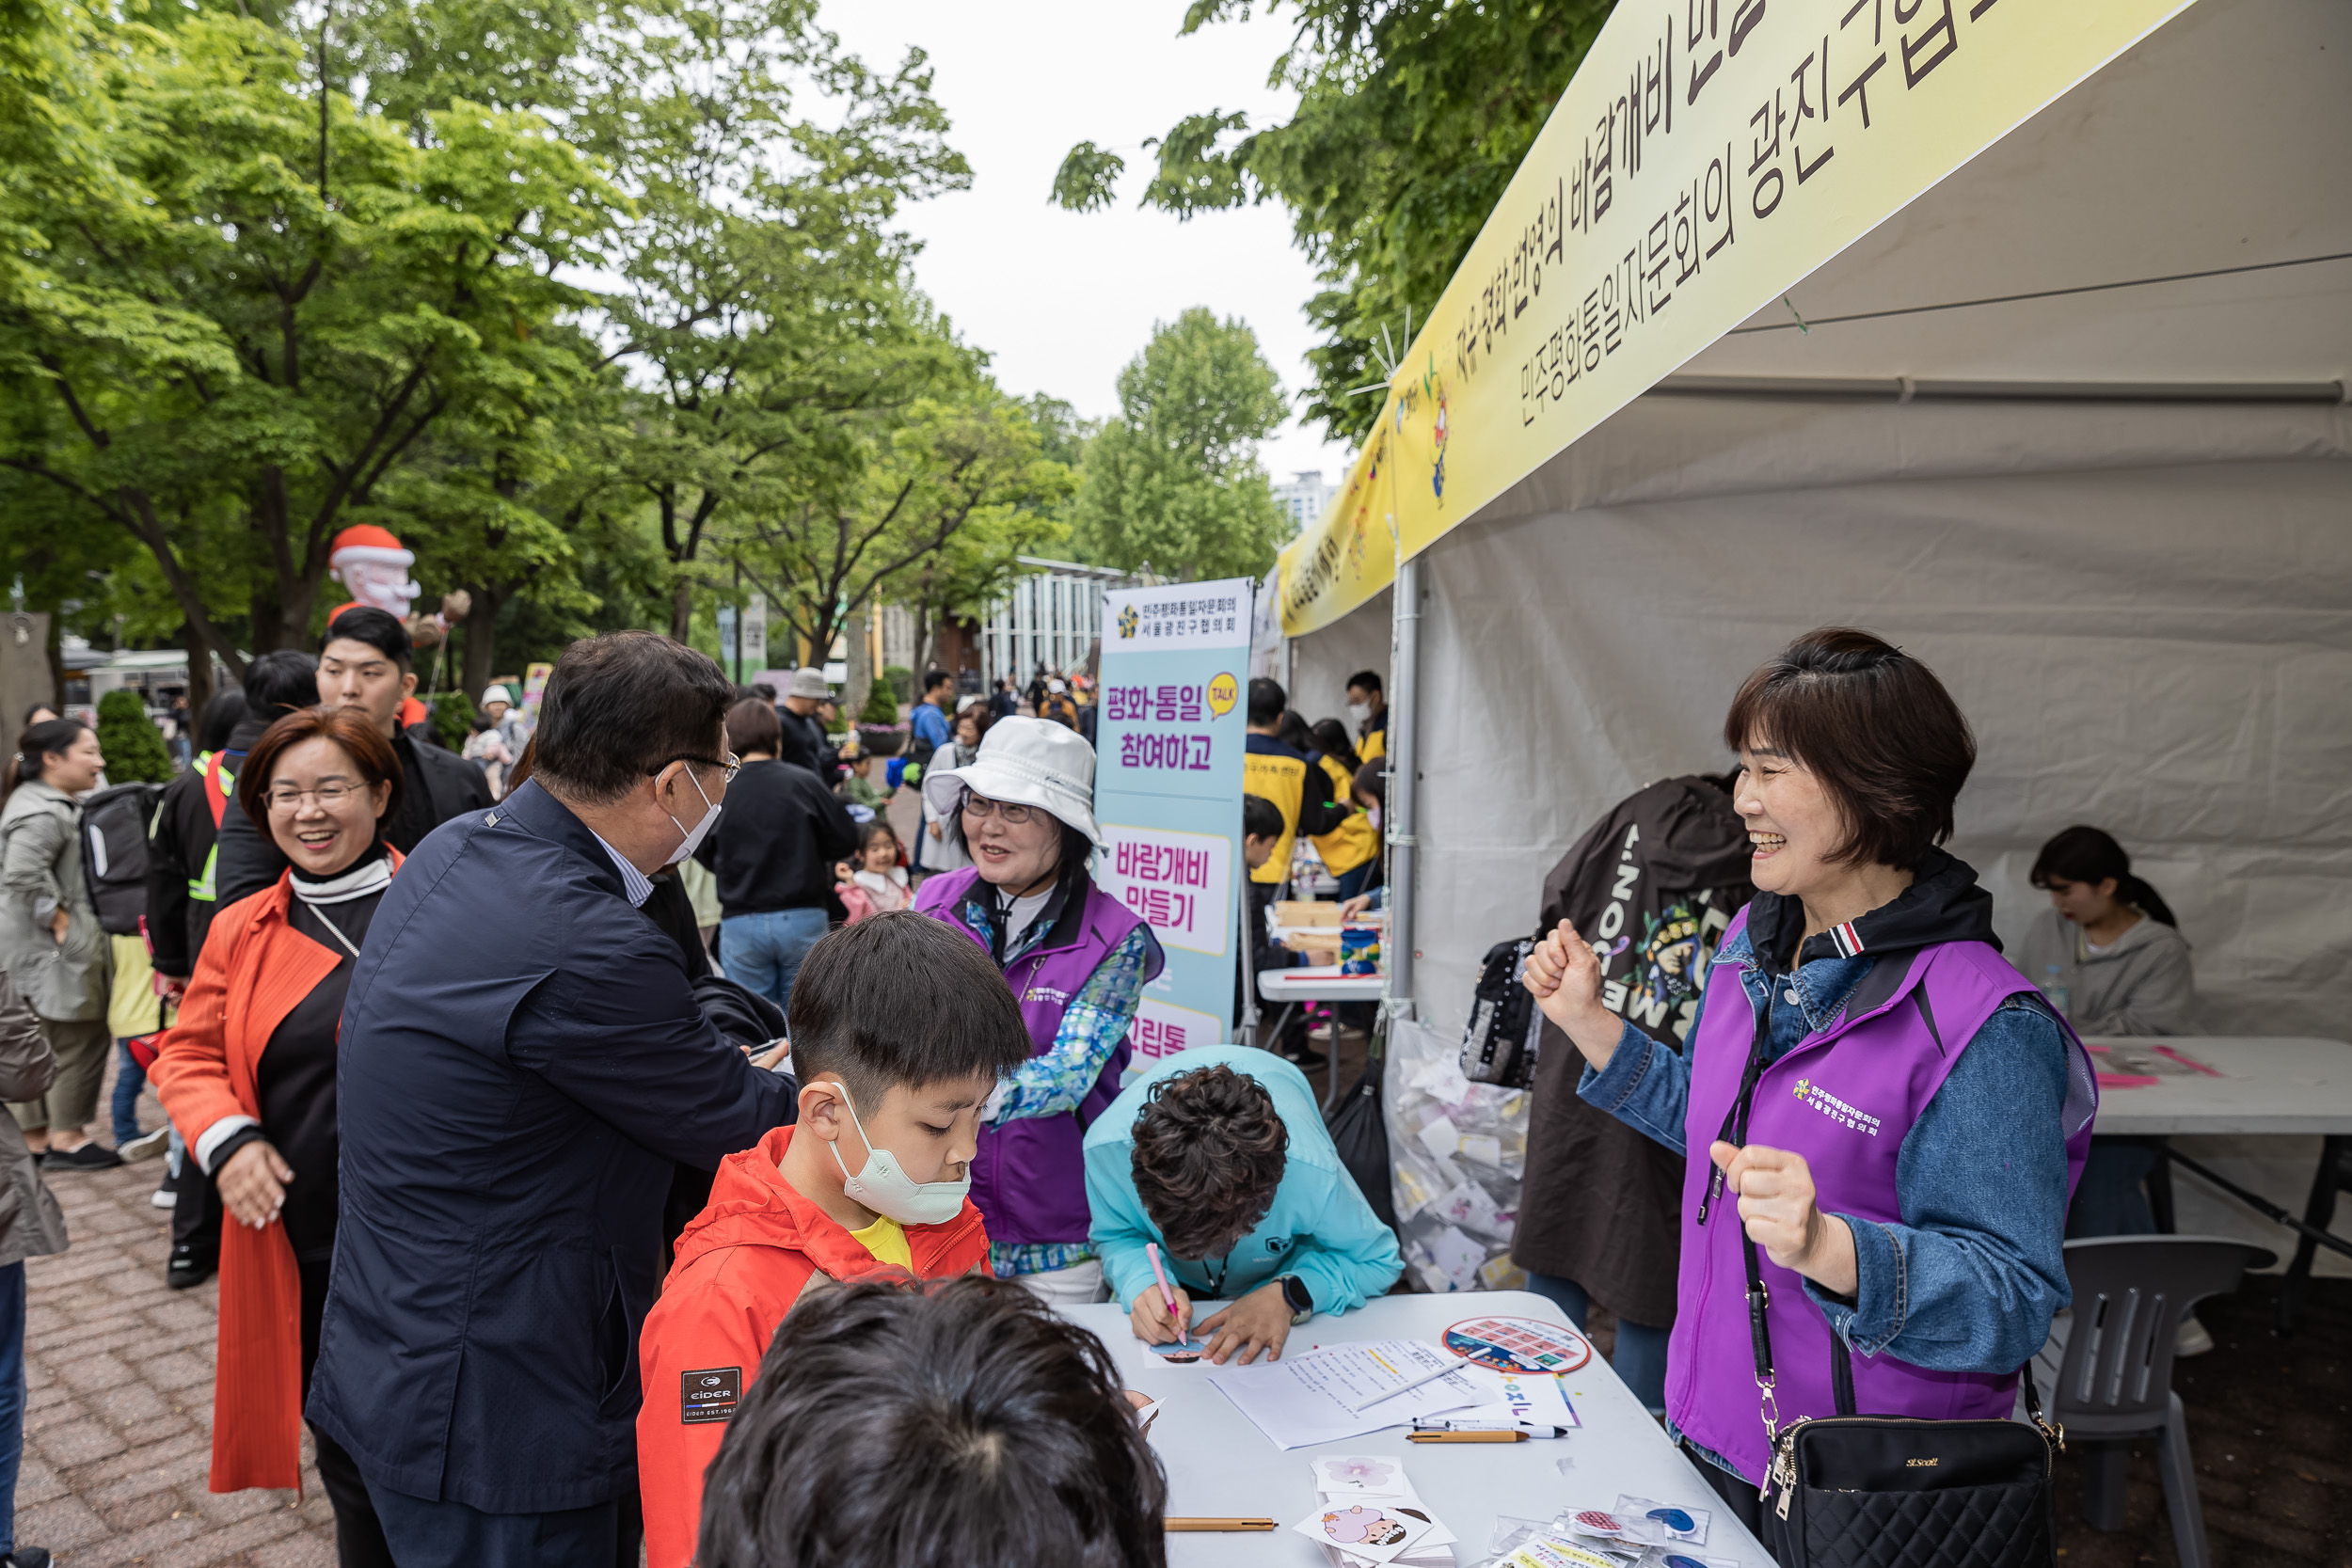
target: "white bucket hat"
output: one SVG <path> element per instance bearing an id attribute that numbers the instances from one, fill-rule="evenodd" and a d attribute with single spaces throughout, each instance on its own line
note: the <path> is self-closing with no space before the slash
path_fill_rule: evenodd
<path id="1" fill-rule="evenodd" d="M 789 681 L 786 696 L 792 698 L 806 700 L 827 701 L 832 699 L 833 694 L 821 670 L 812 667 L 803 667 L 795 671 Z"/>
<path id="2" fill-rule="evenodd" d="M 493 702 L 505 704 L 510 707 L 515 705 L 514 699 L 507 687 L 501 683 L 492 685 L 485 689 L 481 699 L 481 705 L 485 707 Z"/>
<path id="3" fill-rule="evenodd" d="M 1001 719 L 986 733 L 975 760 L 965 768 L 926 772 L 922 783 L 925 801 L 942 818 L 955 811 L 963 789 L 993 800 L 1035 806 L 1085 834 L 1098 847 L 1103 840 L 1090 807 L 1096 756 L 1090 744 L 1075 731 L 1052 721 L 1012 716 Z"/>

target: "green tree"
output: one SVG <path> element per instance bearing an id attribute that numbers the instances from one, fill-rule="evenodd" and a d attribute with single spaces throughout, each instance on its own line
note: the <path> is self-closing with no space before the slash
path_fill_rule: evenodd
<path id="1" fill-rule="evenodd" d="M 418 139 L 324 86 L 297 40 L 261 20 L 198 10 L 167 28 L 95 21 L 74 80 L 51 82 L 40 108 L 55 120 L 72 117 L 78 158 L 0 183 L 0 224 L 40 236 L 21 264 L 41 286 L 0 294 L 0 370 L 10 404 L 51 404 L 45 417 L 15 420 L 0 464 L 56 485 L 93 520 L 125 531 L 151 553 L 188 625 L 237 673 L 244 665 L 190 562 L 225 507 L 232 511 L 252 572 L 247 631 L 257 648 L 307 643 L 333 533 L 369 507 L 441 419 L 501 388 L 548 373 L 540 330 L 582 296 L 553 275 L 593 256 L 619 201 L 587 159 L 532 117 L 453 102 Z"/>
<path id="2" fill-rule="evenodd" d="M 639 13 L 615 63 L 613 93 L 586 111 L 598 148 L 619 164 L 642 214 L 619 257 L 619 283 L 606 302 L 610 331 L 642 397 L 629 471 L 656 510 L 662 549 L 673 566 L 672 635 L 687 635 L 697 584 L 717 582 L 708 562 L 734 558 L 737 534 L 796 513 L 840 506 L 858 490 L 873 429 L 973 372 L 977 357 L 955 343 L 906 279 L 907 243 L 886 227 L 902 201 L 969 183 L 965 163 L 944 144 L 946 123 L 919 50 L 896 71 L 871 71 L 816 24 L 814 0 L 717 0 L 707 5 Z"/>
<path id="3" fill-rule="evenodd" d="M 99 701 L 97 733 L 105 759 L 107 779 L 111 784 L 137 782 L 166 783 L 173 777 L 176 768 L 155 724 L 148 716 L 139 693 L 120 689 L 106 692 Z"/>
<path id="4" fill-rule="evenodd" d="M 1269 80 L 1300 95 L 1289 120 L 1254 131 L 1244 115 L 1213 110 L 1187 118 L 1145 146 L 1157 155 L 1140 203 L 1182 215 L 1276 198 L 1292 210 L 1295 244 L 1316 264 L 1323 286 L 1307 306 L 1324 341 L 1308 355 L 1317 380 L 1306 395 L 1307 412 L 1339 439 L 1360 439 L 1379 415 L 1380 398 L 1356 390 L 1386 381 L 1381 357 L 1405 351 L 1406 325 L 1424 322 L 1612 10 L 1614 0 L 1502 0 L 1475 6 L 1446 0 L 1264 0 L 1264 9 L 1288 8 L 1298 20 L 1291 47 L 1273 65 Z M 1073 149 L 1056 177 L 1053 198 L 1075 211 L 1109 205 L 1125 158 L 1089 141 Z M 1182 32 L 1250 14 L 1252 0 L 1194 0 Z"/>
<path id="5" fill-rule="evenodd" d="M 1146 349 L 1121 372 L 1117 384 L 1121 412 L 1088 443 L 1076 499 L 1074 538 L 1083 558 L 1132 571 L 1148 564 L 1161 574 L 1185 579 L 1263 574 L 1286 534 L 1256 447 L 1281 423 L 1286 409 L 1279 383 L 1247 324 L 1195 308 L 1158 326 Z"/>

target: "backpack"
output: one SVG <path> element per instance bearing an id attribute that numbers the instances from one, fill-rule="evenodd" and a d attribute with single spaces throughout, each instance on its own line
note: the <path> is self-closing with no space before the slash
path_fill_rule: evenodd
<path id="1" fill-rule="evenodd" d="M 81 815 L 86 884 L 101 927 L 110 935 L 140 935 L 142 918 L 146 912 L 150 827 L 164 786 L 148 783 L 128 783 L 98 792 L 84 804 Z"/>
<path id="2" fill-rule="evenodd" d="M 1535 942 L 1523 937 L 1496 944 L 1485 954 L 1461 1049 L 1460 1069 L 1470 1082 L 1520 1089 L 1531 1087 L 1538 1053 L 1543 1016 L 1521 980 L 1526 960 Z"/>

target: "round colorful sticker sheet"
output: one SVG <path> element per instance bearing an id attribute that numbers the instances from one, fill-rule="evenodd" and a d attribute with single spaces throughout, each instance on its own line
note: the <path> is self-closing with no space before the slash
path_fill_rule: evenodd
<path id="1" fill-rule="evenodd" d="M 1577 1370 L 1588 1363 L 1593 1353 L 1590 1344 L 1573 1329 L 1532 1319 L 1496 1316 L 1465 1320 L 1445 1329 L 1441 1341 L 1450 1352 L 1472 1362 L 1503 1373 L 1557 1374 Z"/>

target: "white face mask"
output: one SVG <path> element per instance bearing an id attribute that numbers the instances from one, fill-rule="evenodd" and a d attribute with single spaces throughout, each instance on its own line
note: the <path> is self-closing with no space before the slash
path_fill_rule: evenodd
<path id="1" fill-rule="evenodd" d="M 1376 832 L 1381 829 L 1383 820 L 1383 812 L 1381 807 L 1375 806 L 1367 808 L 1367 816 L 1370 827 Z"/>
<path id="2" fill-rule="evenodd" d="M 1351 721 L 1359 725 L 1368 721 L 1372 716 L 1372 709 L 1369 704 L 1359 703 L 1352 703 L 1347 705 L 1346 710 Z"/>
<path id="3" fill-rule="evenodd" d="M 691 856 L 708 833 L 720 814 L 721 806 L 711 803 L 689 767 L 686 773 L 706 803 L 707 812 L 691 830 L 672 816 L 672 819 L 683 835 L 682 842 L 668 857 L 664 863 L 674 865 Z"/>
<path id="4" fill-rule="evenodd" d="M 844 1194 L 867 1208 L 905 1225 L 933 1225 L 947 1222 L 959 1213 L 970 1190 L 969 1167 L 962 1180 L 918 1183 L 909 1178 L 892 1153 L 875 1146 L 867 1138 L 845 1087 L 841 1099 L 868 1151 L 865 1164 L 857 1175 L 850 1174 L 841 1157 L 837 1140 L 832 1145 L 834 1157 L 844 1175 Z"/>

